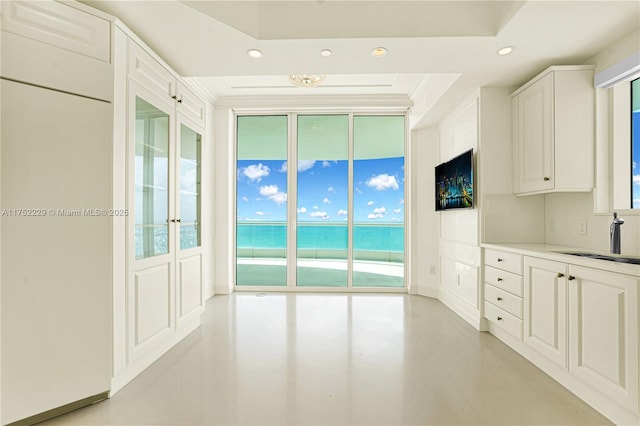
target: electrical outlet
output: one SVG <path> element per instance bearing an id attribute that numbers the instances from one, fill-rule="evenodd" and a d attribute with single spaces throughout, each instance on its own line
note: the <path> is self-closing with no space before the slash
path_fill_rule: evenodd
<path id="1" fill-rule="evenodd" d="M 581 235 L 587 235 L 587 222 L 585 221 L 579 221 L 577 222 L 577 226 L 578 234 Z"/>

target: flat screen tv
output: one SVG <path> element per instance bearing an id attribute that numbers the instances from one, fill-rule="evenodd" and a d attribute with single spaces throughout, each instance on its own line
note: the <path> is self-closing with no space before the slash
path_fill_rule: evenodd
<path id="1" fill-rule="evenodd" d="M 455 209 L 474 208 L 473 162 L 473 148 L 435 167 L 435 207 L 436 211 Z"/>

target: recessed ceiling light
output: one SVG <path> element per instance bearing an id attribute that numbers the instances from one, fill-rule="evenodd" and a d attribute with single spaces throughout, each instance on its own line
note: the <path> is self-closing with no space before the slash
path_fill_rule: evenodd
<path id="1" fill-rule="evenodd" d="M 371 51 L 371 55 L 374 57 L 382 57 L 386 55 L 387 53 L 387 49 L 383 47 L 377 47 Z"/>
<path id="2" fill-rule="evenodd" d="M 262 52 L 260 50 L 256 49 L 249 49 L 247 52 L 248 55 L 253 58 L 259 58 L 262 56 Z"/>
<path id="3" fill-rule="evenodd" d="M 497 51 L 497 54 L 501 56 L 504 56 L 509 54 L 513 52 L 514 48 L 511 46 L 505 46 Z"/>
<path id="4" fill-rule="evenodd" d="M 332 51 L 328 49 L 323 49 L 320 53 L 322 56 L 327 57 L 331 56 L 332 55 Z"/>

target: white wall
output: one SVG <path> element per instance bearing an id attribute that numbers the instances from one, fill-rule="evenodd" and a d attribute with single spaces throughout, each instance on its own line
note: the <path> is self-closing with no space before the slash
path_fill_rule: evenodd
<path id="1" fill-rule="evenodd" d="M 440 281 L 439 266 L 440 215 L 435 212 L 434 190 L 435 182 L 434 167 L 439 163 L 438 142 L 438 129 L 433 127 L 418 130 L 411 133 L 411 163 L 412 177 L 411 198 L 412 238 L 411 253 L 412 259 L 411 282 L 417 293 L 425 296 L 436 297 Z"/>
<path id="2" fill-rule="evenodd" d="M 203 258 L 204 259 L 203 268 L 204 297 L 207 299 L 214 295 L 215 253 L 215 232 L 216 202 L 215 195 L 217 188 L 215 174 L 216 166 L 215 161 L 216 139 L 215 135 L 214 110 L 210 102 L 207 106 L 206 128 L 202 148 L 203 163 L 201 180 L 202 206 L 203 204 L 202 217 L 203 224 L 202 228 Z"/>
<path id="3" fill-rule="evenodd" d="M 227 108 L 219 108 L 214 111 L 213 118 L 215 149 L 215 163 L 214 170 L 215 192 L 214 239 L 215 262 L 214 267 L 214 294 L 230 294 L 233 290 L 233 266 L 235 261 L 233 224 L 235 212 L 233 168 L 233 160 L 234 154 L 232 150 L 235 145 L 232 141 L 233 135 L 233 112 Z"/>
<path id="4" fill-rule="evenodd" d="M 609 226 L 612 220 L 611 200 L 601 200 L 595 201 L 593 193 L 557 193 L 545 195 L 545 242 L 549 244 L 562 244 L 590 250 L 609 251 Z M 596 73 L 609 67 L 636 52 L 640 51 L 640 28 L 627 36 L 614 43 L 590 59 L 585 63 L 596 65 Z M 604 173 L 606 188 L 602 188 L 604 192 L 610 192 L 612 181 L 612 172 L 606 169 L 611 163 L 612 159 L 602 157 L 613 153 L 612 144 L 613 126 L 610 118 L 604 115 L 609 114 L 606 108 L 597 110 L 597 123 L 602 126 L 607 126 L 610 128 L 598 133 L 598 138 L 604 138 L 604 149 L 598 148 L 596 161 L 598 165 L 597 173 Z M 640 256 L 640 211 L 618 210 L 620 217 L 625 218 L 625 223 L 621 229 L 622 233 L 622 254 Z M 578 230 L 578 224 L 581 220 L 587 223 L 586 235 L 580 234 Z M 598 204 L 599 213 L 595 213 L 594 203 Z"/>

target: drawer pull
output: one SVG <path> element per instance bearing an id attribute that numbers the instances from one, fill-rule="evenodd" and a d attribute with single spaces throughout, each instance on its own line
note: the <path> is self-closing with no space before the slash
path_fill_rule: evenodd
<path id="1" fill-rule="evenodd" d="M 496 301 L 497 300 L 498 301 L 502 301 L 503 300 L 502 297 L 497 297 Z"/>
<path id="2" fill-rule="evenodd" d="M 497 258 L 497 262 L 503 262 L 504 260 L 505 259 L 499 258 Z"/>
<path id="3" fill-rule="evenodd" d="M 499 282 L 503 281 L 503 279 L 498 277 L 497 280 Z"/>
<path id="4" fill-rule="evenodd" d="M 564 274 L 563 273 L 559 273 L 558 272 L 557 277 L 560 278 L 564 277 Z"/>
<path id="5" fill-rule="evenodd" d="M 504 319 L 502 317 L 498 316 L 497 319 L 498 321 L 502 321 Z"/>
<path id="6" fill-rule="evenodd" d="M 544 181 L 548 181 L 551 179 L 548 177 L 544 177 L 543 179 Z"/>
<path id="7" fill-rule="evenodd" d="M 575 277 L 570 275 L 568 277 L 569 282 L 570 281 L 575 280 Z"/>

